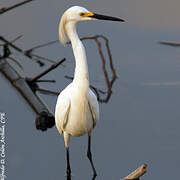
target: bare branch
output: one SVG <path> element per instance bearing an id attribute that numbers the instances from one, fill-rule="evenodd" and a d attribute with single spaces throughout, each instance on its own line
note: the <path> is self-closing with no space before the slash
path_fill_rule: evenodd
<path id="1" fill-rule="evenodd" d="M 22 96 L 27 102 L 37 115 L 38 115 L 35 121 L 36 127 L 36 128 L 41 130 L 44 131 L 48 129 L 46 128 L 50 128 L 54 126 L 55 122 L 54 116 L 53 114 L 48 107 L 44 102 L 41 97 L 37 94 L 34 92 L 39 91 L 48 94 L 56 95 L 57 97 L 58 93 L 56 92 L 50 91 L 39 87 L 35 82 L 28 81 L 29 78 L 23 77 L 6 61 L 6 58 L 1 58 L 0 61 L 0 71 L 5 77 L 11 83 L 13 87 L 15 87 Z M 48 72 L 56 67 L 62 63 L 65 59 L 62 60 L 48 69 Z"/>
<path id="2" fill-rule="evenodd" d="M 38 87 L 37 89 L 36 87 L 36 90 L 44 94 L 51 95 L 53 95 L 58 96 L 59 94 L 59 92 L 57 92 L 49 90 L 42 88 Z"/>
<path id="3" fill-rule="evenodd" d="M 54 83 L 57 81 L 53 80 L 36 80 L 36 82 L 43 82 Z"/>
<path id="4" fill-rule="evenodd" d="M 21 53 L 23 53 L 23 50 L 13 44 L 9 41 L 4 38 L 5 37 L 0 36 L 0 40 L 2 41 L 7 45 L 11 47 Z"/>
<path id="5" fill-rule="evenodd" d="M 55 41 L 51 41 L 47 43 L 39 45 L 36 46 L 25 51 L 32 51 L 36 49 L 40 48 L 51 45 L 55 43 L 59 42 L 59 40 L 53 40 Z"/>
<path id="6" fill-rule="evenodd" d="M 23 70 L 23 68 L 21 64 L 15 59 L 11 57 L 6 57 L 17 64 L 18 67 L 19 65 L 19 68 Z"/>
<path id="7" fill-rule="evenodd" d="M 122 179 L 123 180 L 137 180 L 148 171 L 147 170 L 146 167 L 147 169 L 147 164 L 144 164 L 142 165 L 130 174 Z"/>
<path id="8" fill-rule="evenodd" d="M 15 45 L 11 42 L 4 38 L 5 37 L 0 36 L 0 40 L 4 42 L 5 44 L 2 46 L 9 46 L 23 55 L 27 57 L 32 60 L 33 60 L 41 66 L 45 65 L 44 64 L 41 60 L 45 60 L 52 63 L 54 63 L 56 62 L 50 59 L 46 58 L 45 58 L 41 56 L 34 54 L 31 53 L 33 52 L 29 50 L 27 51 L 23 51 L 22 49 Z M 16 37 L 15 41 L 17 39 Z"/>
<path id="9" fill-rule="evenodd" d="M 10 42 L 13 43 L 23 37 L 23 35 L 20 35 L 18 36 L 14 39 Z"/>
<path id="10" fill-rule="evenodd" d="M 24 1 L 19 3 L 12 6 L 5 8 L 7 7 L 0 8 L 0 14 L 2 14 L 8 11 L 23 5 L 30 2 L 35 1 L 33 0 L 26 0 Z"/>
<path id="11" fill-rule="evenodd" d="M 62 60 L 52 65 L 50 65 L 52 66 L 41 73 L 30 80 L 29 79 L 29 83 L 30 81 L 31 83 L 36 81 L 43 76 L 54 69 L 61 64 L 67 59 L 63 58 Z"/>
<path id="12" fill-rule="evenodd" d="M 167 45 L 174 47 L 180 47 L 180 43 L 170 42 L 162 41 L 157 42 L 160 44 Z"/>
<path id="13" fill-rule="evenodd" d="M 104 74 L 105 79 L 107 88 L 107 96 L 105 98 L 101 98 L 99 94 L 96 92 L 98 92 L 96 88 L 93 88 L 97 96 L 99 102 L 103 103 L 107 103 L 109 100 L 112 94 L 112 87 L 117 77 L 114 66 L 113 65 L 112 57 L 110 49 L 108 40 L 105 36 L 101 35 L 97 35 L 95 36 L 84 37 L 80 39 L 82 40 L 89 40 L 87 39 L 95 40 L 96 43 L 98 47 L 98 51 L 100 55 L 102 63 L 102 67 Z M 103 53 L 101 45 L 101 41 L 100 43 L 99 38 L 101 38 L 105 41 L 106 49 L 108 54 L 110 67 L 111 68 L 112 76 L 111 81 L 110 79 L 107 72 L 106 67 L 106 63 Z"/>
<path id="14" fill-rule="evenodd" d="M 26 79 L 22 77 L 21 76 L 5 59 L 1 59 L 0 62 L 0 71 L 9 81 L 13 86 L 14 87 L 18 90 L 28 103 L 37 114 L 38 114 L 43 111 L 50 112 L 51 112 L 47 106 L 42 100 L 39 96 L 34 93 L 33 92 L 27 83 Z"/>
<path id="15" fill-rule="evenodd" d="M 44 60 L 51 63 L 56 63 L 56 61 L 50 59 L 39 55 L 37 55 L 33 53 L 32 55 L 32 53 L 30 54 L 32 58 L 35 57 L 38 61 L 39 59 Z"/>

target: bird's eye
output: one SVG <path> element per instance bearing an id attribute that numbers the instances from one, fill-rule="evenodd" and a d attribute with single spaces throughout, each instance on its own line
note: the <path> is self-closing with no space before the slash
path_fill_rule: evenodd
<path id="1" fill-rule="evenodd" d="M 81 11 L 80 16 L 84 16 L 86 14 L 82 12 Z"/>

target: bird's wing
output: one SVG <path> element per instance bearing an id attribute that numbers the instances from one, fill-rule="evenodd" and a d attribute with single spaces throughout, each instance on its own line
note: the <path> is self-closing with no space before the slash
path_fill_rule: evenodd
<path id="1" fill-rule="evenodd" d="M 58 97 L 57 103 L 56 105 L 55 116 L 55 120 L 57 128 L 62 135 L 62 133 L 68 121 L 68 117 L 70 109 L 71 103 L 70 104 L 70 99 L 68 95 L 65 91 L 62 91 Z"/>
<path id="2" fill-rule="evenodd" d="M 94 128 L 99 119 L 99 105 L 97 99 L 97 98 L 94 93 L 90 90 L 89 91 L 88 102 L 90 109 L 91 112 L 93 117 L 93 126 Z"/>

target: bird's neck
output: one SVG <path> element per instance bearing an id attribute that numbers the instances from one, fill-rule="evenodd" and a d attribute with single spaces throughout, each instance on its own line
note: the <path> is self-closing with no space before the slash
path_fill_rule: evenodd
<path id="1" fill-rule="evenodd" d="M 75 59 L 75 65 L 74 80 L 72 81 L 78 81 L 85 83 L 89 83 L 88 78 L 88 67 L 86 58 L 86 54 L 85 49 L 83 45 L 78 36 L 76 29 L 76 24 L 74 23 L 68 23 L 66 28 L 67 30 L 67 34 L 71 42 L 74 55 Z"/>

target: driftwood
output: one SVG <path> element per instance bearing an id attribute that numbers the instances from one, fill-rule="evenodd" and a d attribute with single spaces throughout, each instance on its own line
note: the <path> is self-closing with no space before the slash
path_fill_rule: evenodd
<path id="1" fill-rule="evenodd" d="M 147 170 L 146 167 L 147 169 L 147 164 L 144 164 L 142 165 L 134 171 L 127 176 L 121 179 L 122 180 L 137 180 L 148 171 Z"/>

